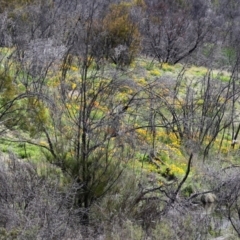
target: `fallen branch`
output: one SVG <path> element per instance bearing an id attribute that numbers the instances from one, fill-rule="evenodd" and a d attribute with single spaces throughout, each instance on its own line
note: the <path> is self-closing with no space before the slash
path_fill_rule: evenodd
<path id="1" fill-rule="evenodd" d="M 191 157 L 189 157 L 187 169 L 184 177 L 178 186 L 177 190 L 175 191 L 174 196 L 171 200 L 172 200 L 171 203 L 174 203 L 180 190 L 181 190 L 182 185 L 184 184 L 187 179 L 190 172 L 191 167 L 191 163 L 193 155 L 192 152 L 190 156 Z"/>

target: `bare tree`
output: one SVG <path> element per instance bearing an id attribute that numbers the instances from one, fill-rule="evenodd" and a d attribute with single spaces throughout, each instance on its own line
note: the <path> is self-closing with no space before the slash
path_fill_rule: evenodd
<path id="1" fill-rule="evenodd" d="M 88 224 L 89 220 L 89 210 L 93 202 L 102 197 L 109 191 L 119 178 L 128 160 L 132 158 L 135 150 L 133 136 L 127 131 L 133 128 L 134 122 L 129 123 L 130 115 L 129 110 L 139 90 L 130 94 L 127 94 L 121 99 L 114 98 L 123 92 L 123 88 L 128 85 L 132 89 L 131 82 L 119 80 L 120 77 L 127 78 L 126 74 L 114 69 L 105 70 L 105 64 L 96 66 L 95 52 L 98 51 L 94 36 L 98 39 L 100 33 L 96 32 L 95 23 L 98 19 L 101 4 L 97 1 L 91 1 L 86 4 L 80 3 L 76 6 L 77 10 L 72 15 L 74 20 L 68 30 L 66 42 L 66 50 L 62 62 L 59 66 L 61 70 L 60 78 L 55 80 L 56 85 L 47 80 L 50 72 L 45 70 L 46 75 L 43 75 L 42 82 L 37 78 L 40 87 L 34 90 L 30 84 L 29 87 L 35 93 L 40 93 L 34 97 L 35 103 L 40 106 L 47 116 L 46 121 L 41 118 L 39 110 L 32 112 L 38 120 L 38 132 L 41 132 L 45 140 L 44 151 L 50 163 L 60 168 L 67 179 L 77 185 L 77 190 L 73 207 L 79 209 L 79 213 L 81 217 L 81 223 Z M 82 14 L 79 17 L 79 8 Z M 98 46 L 99 49 L 103 46 Z"/>
<path id="2" fill-rule="evenodd" d="M 236 76 L 235 69 L 227 82 L 219 82 L 219 78 L 221 78 L 221 73 L 215 76 L 211 70 L 204 76 L 197 79 L 189 79 L 185 78 L 185 69 L 183 68 L 176 80 L 172 79 L 172 82 L 163 79 L 159 79 L 151 83 L 150 87 L 145 89 L 156 103 L 152 109 L 154 112 L 155 126 L 165 126 L 166 131 L 169 131 L 175 134 L 178 139 L 189 148 L 199 151 L 202 148 L 205 158 L 217 137 L 221 136 L 223 137 L 227 129 L 231 129 L 233 133 L 231 138 L 236 139 L 235 136 L 239 131 L 237 131 L 238 121 L 237 113 L 235 109 L 238 103 L 239 93 L 238 79 Z"/>
<path id="3" fill-rule="evenodd" d="M 210 31 L 211 24 L 211 20 L 207 14 L 207 9 L 208 7 L 204 1 L 198 7 L 196 1 L 173 2 L 159 1 L 151 1 L 147 3 L 146 18 L 144 22 L 144 51 L 147 55 L 151 55 L 160 62 L 166 62 L 175 64 L 188 57 L 202 45 Z"/>

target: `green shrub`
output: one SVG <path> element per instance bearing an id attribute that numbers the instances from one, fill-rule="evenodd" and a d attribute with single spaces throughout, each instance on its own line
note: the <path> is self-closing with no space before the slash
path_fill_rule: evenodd
<path id="1" fill-rule="evenodd" d="M 131 11 L 131 5 L 123 2 L 124 3 L 114 4 L 110 5 L 109 13 L 105 17 L 103 21 L 103 25 L 106 32 L 105 40 L 107 47 L 111 46 L 110 51 L 106 51 L 107 53 L 107 58 L 111 59 L 115 64 L 120 65 L 130 65 L 133 61 L 140 47 L 140 35 L 137 24 L 132 20 L 130 15 Z"/>

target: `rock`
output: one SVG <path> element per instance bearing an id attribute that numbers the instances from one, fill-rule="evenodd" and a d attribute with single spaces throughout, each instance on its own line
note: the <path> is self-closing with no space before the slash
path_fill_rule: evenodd
<path id="1" fill-rule="evenodd" d="M 217 196 L 215 194 L 211 193 L 206 193 L 207 194 L 203 194 L 201 197 L 201 201 L 203 204 L 212 203 L 216 202 L 217 200 Z"/>

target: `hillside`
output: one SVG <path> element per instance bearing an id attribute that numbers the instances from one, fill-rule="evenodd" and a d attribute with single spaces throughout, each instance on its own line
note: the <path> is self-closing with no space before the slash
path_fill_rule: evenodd
<path id="1" fill-rule="evenodd" d="M 238 98 L 232 92 L 233 77 L 230 72 L 180 64 L 176 65 L 162 64 L 147 58 L 137 58 L 126 70 L 118 69 L 113 65 L 108 65 L 102 70 L 96 69 L 94 60 L 88 67 L 85 77 L 86 85 L 85 100 L 83 100 L 78 85 L 83 84 L 81 68 L 77 63 L 77 58 L 72 59 L 71 65 L 54 65 L 45 76 L 43 85 L 38 86 L 27 72 L 22 71 L 17 75 L 17 62 L 6 60 L 16 50 L 3 48 L 1 52 L 2 60 L 2 73 L 5 79 L 12 79 L 2 91 L 3 108 L 9 111 L 2 127 L 1 150 L 11 170 L 15 174 L 12 164 L 18 164 L 20 172 L 16 176 L 32 178 L 37 182 L 44 178 L 52 184 L 71 192 L 76 190 L 70 186 L 75 182 L 82 187 L 84 174 L 92 178 L 87 181 L 92 192 L 89 198 L 91 209 L 90 219 L 97 214 L 100 218 L 104 217 L 95 208 L 96 198 L 99 205 L 110 218 L 112 209 L 122 209 L 116 216 L 122 212 L 126 218 L 142 218 L 147 222 L 151 221 L 146 214 L 151 206 L 159 211 L 159 215 L 163 218 L 171 202 L 179 205 L 179 201 L 187 203 L 189 214 L 194 212 L 190 203 L 196 201 L 206 190 L 216 192 L 223 207 L 227 199 L 234 197 L 230 191 L 237 186 L 231 182 L 236 179 L 238 144 L 232 145 L 231 133 L 232 129 L 231 108 L 234 99 L 234 108 L 238 110 Z M 87 116 L 86 147 L 87 152 L 86 167 L 83 171 L 84 163 L 76 144 L 83 141 L 84 133 L 82 126 L 77 125 L 81 118 L 85 107 Z M 22 76 L 28 77 L 28 84 L 41 91 L 36 92 L 26 91 Z M 65 94 L 59 80 L 67 67 L 67 73 L 64 79 Z M 225 192 L 221 187 L 225 184 L 229 185 L 229 192 Z M 25 165 L 25 161 L 34 165 L 30 169 Z M 72 199 L 67 199 L 73 206 L 77 207 Z M 3 66 L 8 70 L 8 75 L 4 75 Z M 20 191 L 25 191 L 25 185 L 20 185 Z M 136 234 L 144 234 L 136 227 Z M 233 127 L 238 127 L 236 118 Z M 221 173 L 221 180 L 215 177 Z M 235 85 L 236 95 L 239 87 Z M 159 227 L 166 223 L 160 221 Z M 53 208 L 51 214 L 57 214 Z M 127 173 L 128 182 L 124 180 Z M 23 196 L 24 203 L 28 198 Z M 221 169 L 231 169 L 226 172 Z M 49 196 L 54 200 L 56 196 Z M 78 216 L 73 215 L 73 220 Z M 189 226 L 183 231 L 188 231 Z M 163 200 L 166 204 L 160 204 Z M 122 234 L 120 229 L 118 234 Z M 208 122 L 204 125 L 207 118 Z"/>
<path id="2" fill-rule="evenodd" d="M 114 1 L 21 1 L 16 0 L 0 2 L 0 180 L 0 198 L 1 204 L 0 239 L 214 239 L 221 237 L 232 239 L 239 237 L 239 145 L 238 141 L 240 128 L 239 110 L 240 106 L 238 23 L 240 6 L 238 1 L 159 1 Z"/>

